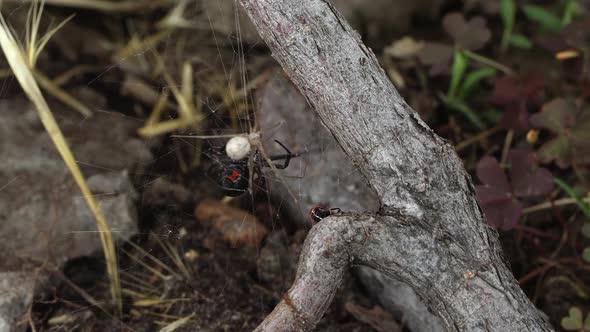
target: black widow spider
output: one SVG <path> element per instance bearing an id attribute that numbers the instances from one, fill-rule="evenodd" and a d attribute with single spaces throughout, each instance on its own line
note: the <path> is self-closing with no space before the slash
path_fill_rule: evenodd
<path id="1" fill-rule="evenodd" d="M 230 164 L 225 165 L 219 161 L 215 161 L 219 164 L 212 167 L 222 168 L 210 173 L 217 174 L 217 182 L 221 189 L 224 195 L 232 197 L 237 197 L 246 193 L 250 186 L 250 175 L 248 158 L 241 160 L 231 160 Z M 285 154 L 270 156 L 267 160 L 274 161 L 284 160 L 282 164 L 272 164 L 277 169 L 284 169 L 288 167 L 292 158 L 300 156 L 300 154 L 292 153 L 287 147 L 277 140 L 273 140 L 278 144 L 287 152 Z M 261 173 L 261 166 L 271 167 L 265 159 L 261 160 L 259 151 L 256 151 L 253 158 L 253 181 L 265 181 Z M 258 182 L 257 186 L 263 186 L 263 183 Z"/>

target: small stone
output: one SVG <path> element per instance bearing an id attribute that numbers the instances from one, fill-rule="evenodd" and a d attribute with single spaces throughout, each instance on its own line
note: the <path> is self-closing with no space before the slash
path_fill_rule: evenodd
<path id="1" fill-rule="evenodd" d="M 188 232 L 185 227 L 181 227 L 178 232 L 178 239 L 182 239 L 188 235 Z"/>
<path id="2" fill-rule="evenodd" d="M 0 274 L 0 299 L 0 332 L 19 331 L 16 327 L 16 323 L 27 311 L 33 299 L 35 284 L 35 280 L 31 278 L 31 274 L 20 272 L 4 272 Z"/>
<path id="3" fill-rule="evenodd" d="M 198 259 L 200 255 L 196 250 L 192 249 L 191 249 L 184 254 L 185 259 L 189 261 L 190 262 L 194 262 Z"/>
<path id="4" fill-rule="evenodd" d="M 283 283 L 289 284 L 294 279 L 298 256 L 295 250 L 291 250 L 288 246 L 288 237 L 284 231 L 277 230 L 272 232 L 268 237 L 257 258 L 257 267 L 258 277 L 262 280 L 269 283 L 273 286 L 283 287 Z"/>

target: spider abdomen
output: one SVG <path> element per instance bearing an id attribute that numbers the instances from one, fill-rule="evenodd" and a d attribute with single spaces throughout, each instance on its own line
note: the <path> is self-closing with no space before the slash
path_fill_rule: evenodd
<path id="1" fill-rule="evenodd" d="M 223 170 L 219 180 L 219 184 L 221 188 L 224 195 L 234 197 L 240 196 L 244 194 L 248 191 L 249 183 L 249 173 L 247 165 L 242 163 L 233 163 L 223 169 Z"/>

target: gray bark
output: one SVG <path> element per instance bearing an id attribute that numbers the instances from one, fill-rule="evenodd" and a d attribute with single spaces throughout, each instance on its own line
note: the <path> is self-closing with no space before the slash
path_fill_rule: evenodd
<path id="1" fill-rule="evenodd" d="M 401 98 L 378 63 L 377 59 L 330 3 L 323 0 L 240 0 L 250 18 L 280 64 L 318 113 L 323 122 L 379 196 L 381 209 L 377 214 L 346 214 L 325 219 L 312 229 L 304 245 L 295 282 L 281 302 L 256 330 L 261 331 L 288 331 L 311 330 L 325 312 L 345 274 L 352 265 L 366 265 L 411 286 L 450 331 L 551 331 L 551 327 L 523 293 L 502 258 L 497 233 L 486 225 L 484 216 L 476 201 L 473 185 L 460 160 L 451 146 L 435 134 Z"/>
<path id="2" fill-rule="evenodd" d="M 321 122 L 316 112 L 311 109 L 304 98 L 295 87 L 285 76 L 282 70 L 273 71 L 272 78 L 264 86 L 256 91 L 256 97 L 259 102 L 256 108 L 256 124 L 259 128 L 264 150 L 268 155 L 277 155 L 284 152 L 272 139 L 278 140 L 295 151 L 321 151 L 321 153 L 306 153 L 290 162 L 289 167 L 279 172 L 282 178 L 278 181 L 266 181 L 273 199 L 281 202 L 281 207 L 290 215 L 290 219 L 307 228 L 313 226 L 308 214 L 310 207 L 320 204 L 340 208 L 345 211 L 378 211 L 379 207 L 378 197 L 368 185 L 362 174 L 355 169 L 350 160 Z M 365 266 L 360 266 L 352 271 L 371 297 L 412 332 L 440 332 L 444 330 L 439 318 L 430 313 L 412 288 L 377 271 Z M 258 267 L 262 269 L 271 268 L 272 264 L 261 263 Z M 293 200 L 286 187 L 290 188 L 298 200 Z M 281 256 L 275 252 L 275 257 Z"/>

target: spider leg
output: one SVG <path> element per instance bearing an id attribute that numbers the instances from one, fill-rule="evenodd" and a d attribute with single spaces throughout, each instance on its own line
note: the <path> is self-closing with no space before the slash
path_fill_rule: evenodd
<path id="1" fill-rule="evenodd" d="M 249 190 L 250 195 L 252 195 L 254 191 L 253 188 L 254 177 L 254 173 L 257 172 L 256 163 L 256 159 L 258 155 L 258 151 L 254 152 L 251 150 L 250 154 L 250 158 L 248 160 L 249 177 L 248 181 L 249 185 L 248 192 Z"/>
<path id="2" fill-rule="evenodd" d="M 289 149 L 279 141 L 277 140 L 273 140 L 282 147 L 287 153 L 283 155 L 281 155 L 270 157 L 270 160 L 284 160 L 284 162 L 282 165 L 274 164 L 274 166 L 278 169 L 286 169 L 289 165 L 290 161 L 293 156 L 293 155 Z"/>
<path id="3" fill-rule="evenodd" d="M 253 180 L 253 185 L 262 190 L 266 190 L 265 185 L 266 187 L 266 179 L 261 172 L 261 170 L 262 169 L 258 168 L 254 171 L 256 171 L 256 176 Z"/>

